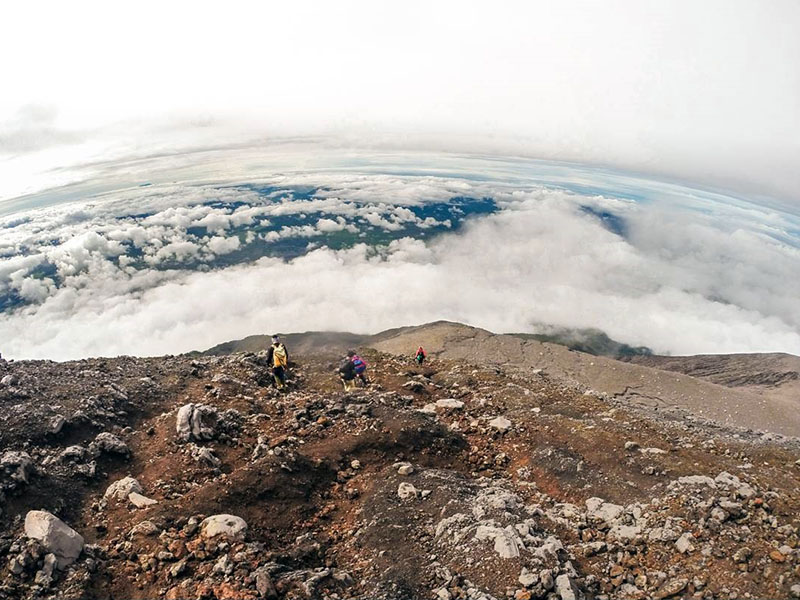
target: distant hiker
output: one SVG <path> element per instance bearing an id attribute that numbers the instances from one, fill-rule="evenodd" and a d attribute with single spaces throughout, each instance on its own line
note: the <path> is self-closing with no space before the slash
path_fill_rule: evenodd
<path id="1" fill-rule="evenodd" d="M 421 345 L 417 350 L 415 357 L 415 361 L 419 364 L 423 363 L 426 357 L 426 353 Z"/>
<path id="2" fill-rule="evenodd" d="M 267 355 L 267 363 L 272 366 L 272 372 L 276 387 L 280 390 L 285 388 L 288 368 L 288 363 L 289 357 L 288 352 L 285 346 L 280 340 L 279 336 L 275 335 L 272 338 L 272 344 L 269 349 Z"/>
<path id="3" fill-rule="evenodd" d="M 367 367 L 367 363 L 352 350 L 348 352 L 348 356 L 353 364 L 356 376 L 358 377 L 364 386 L 368 385 L 368 381 L 366 378 L 365 374 Z"/>
<path id="4" fill-rule="evenodd" d="M 351 359 L 351 355 L 348 353 L 338 368 L 338 372 L 344 386 L 344 391 L 350 391 L 355 389 L 356 367 Z"/>

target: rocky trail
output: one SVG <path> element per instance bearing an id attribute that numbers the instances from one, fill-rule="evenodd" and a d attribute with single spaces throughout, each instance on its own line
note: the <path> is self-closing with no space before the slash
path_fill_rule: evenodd
<path id="1" fill-rule="evenodd" d="M 269 385 L 269 370 L 258 353 L 244 352 L 221 356 L 93 359 L 64 363 L 37 361 L 0 363 L 0 598 L 117 599 L 497 599 L 800 598 L 800 445 L 795 437 L 761 435 L 680 415 L 646 412 L 638 405 L 556 375 L 437 356 L 420 367 L 405 357 L 363 348 L 371 384 L 346 394 L 335 376 L 336 353 L 295 355 L 288 392 L 280 393 Z"/>

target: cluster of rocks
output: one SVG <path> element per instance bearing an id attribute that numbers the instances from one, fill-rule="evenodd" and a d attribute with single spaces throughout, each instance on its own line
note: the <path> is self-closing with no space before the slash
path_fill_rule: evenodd
<path id="1" fill-rule="evenodd" d="M 41 415 L 41 437 L 25 439 L 17 428 L 11 448 L 0 455 L 0 495 L 21 497 L 55 480 L 81 508 L 32 512 L 23 527 L 20 516 L 5 515 L 5 535 L 0 531 L 0 557 L 6 566 L 0 580 L 0 599 L 22 597 L 88 598 L 105 581 L 116 596 L 225 599 L 378 599 L 495 600 L 625 600 L 649 598 L 736 598 L 762 591 L 775 597 L 799 596 L 798 522 L 787 516 L 783 503 L 789 487 L 764 488 L 749 457 L 724 445 L 702 446 L 682 428 L 680 435 L 643 437 L 625 444 L 631 425 L 600 395 L 535 374 L 527 378 L 461 363 L 410 368 L 407 360 L 367 355 L 373 384 L 344 394 L 327 363 L 295 368 L 289 393 L 274 393 L 256 354 L 213 358 L 169 357 L 156 382 L 137 358 L 89 362 L 63 379 L 82 384 L 79 404 L 62 399 Z M 0 394 L 34 397 L 42 393 L 44 377 L 25 365 L 1 386 Z M 706 452 L 719 467 L 691 469 L 707 475 L 674 476 L 672 462 L 692 465 L 679 451 Z M 596 434 L 598 440 L 613 440 L 597 452 L 618 453 L 619 472 L 573 443 Z M 94 546 L 52 513 L 78 524 Z M 628 480 L 649 476 L 645 493 Z M 602 490 L 604 478 L 616 478 L 615 485 Z M 606 474 L 590 472 L 603 462 Z M 117 367 L 125 382 L 115 382 Z"/>
<path id="2" fill-rule="evenodd" d="M 66 583 L 60 586 L 66 597 L 78 598 L 82 590 L 80 570 L 91 573 L 96 571 L 103 553 L 99 546 L 84 543 L 84 538 L 60 519 L 47 511 L 34 510 L 28 512 L 25 518 L 23 532 L 15 538 L 0 544 L 0 555 L 5 555 L 7 570 L 11 577 L 0 586 L 0 598 L 13 597 L 37 597 L 46 593 L 65 573 Z M 75 564 L 79 558 L 83 561 L 78 570 Z"/>
<path id="3" fill-rule="evenodd" d="M 183 442 L 201 442 L 213 440 L 224 442 L 228 441 L 235 437 L 241 429 L 242 419 L 238 411 L 231 409 L 220 412 L 212 405 L 190 403 L 183 406 L 178 410 L 176 418 L 176 431 L 178 439 Z"/>
<path id="4" fill-rule="evenodd" d="M 262 542 L 248 541 L 248 524 L 237 515 L 219 514 L 206 517 L 198 515 L 163 524 L 149 520 L 141 521 L 123 536 L 108 540 L 108 558 L 117 561 L 119 572 L 124 572 L 133 584 L 133 590 L 157 587 L 162 597 L 172 600 L 187 598 L 224 598 L 235 600 L 277 599 L 286 597 L 309 598 L 316 597 L 334 600 L 341 597 L 336 590 L 345 589 L 354 583 L 348 572 L 333 567 L 299 568 L 290 566 L 305 555 L 312 555 L 319 551 L 319 544 L 308 537 L 298 539 L 293 547 L 283 553 L 269 552 Z"/>

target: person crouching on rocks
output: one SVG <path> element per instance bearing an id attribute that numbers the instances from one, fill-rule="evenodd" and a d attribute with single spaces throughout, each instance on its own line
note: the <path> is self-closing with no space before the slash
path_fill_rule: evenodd
<path id="1" fill-rule="evenodd" d="M 286 384 L 288 365 L 288 351 L 277 335 L 272 337 L 272 344 L 268 351 L 267 358 L 268 364 L 272 364 L 272 371 L 277 389 L 281 390 L 285 388 Z"/>
<path id="2" fill-rule="evenodd" d="M 366 377 L 365 372 L 366 374 L 367 365 L 365 361 L 352 350 L 348 352 L 348 356 L 353 364 L 355 369 L 355 373 L 356 375 L 362 383 L 362 385 L 366 387 L 369 383 Z"/>
<path id="3" fill-rule="evenodd" d="M 344 386 L 344 391 L 350 391 L 355 389 L 356 367 L 351 359 L 351 355 L 348 353 L 338 368 L 338 372 Z"/>

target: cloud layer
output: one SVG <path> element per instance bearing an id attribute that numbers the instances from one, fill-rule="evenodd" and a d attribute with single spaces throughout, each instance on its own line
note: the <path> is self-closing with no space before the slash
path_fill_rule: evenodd
<path id="1" fill-rule="evenodd" d="M 534 331 L 541 323 L 572 327 L 599 327 L 618 340 L 673 353 L 784 351 L 800 354 L 800 276 L 800 244 L 797 218 L 714 195 L 656 186 L 640 196 L 582 193 L 547 186 L 472 178 L 321 172 L 278 176 L 247 185 L 159 185 L 114 193 L 94 200 L 20 213 L 0 219 L 0 292 L 12 293 L 17 302 L 0 314 L 0 350 L 8 357 L 65 359 L 93 355 L 177 353 L 260 332 L 320 330 L 371 331 L 447 318 L 500 331 Z M 424 210 L 455 202 L 458 197 L 493 198 L 497 209 L 469 219 L 454 233 L 444 218 L 420 217 Z M 268 249 L 282 243 L 298 249 L 289 257 Z M 337 236 L 348 236 L 348 243 L 336 245 Z M 430 239 L 420 239 L 426 231 L 439 233 Z"/>

